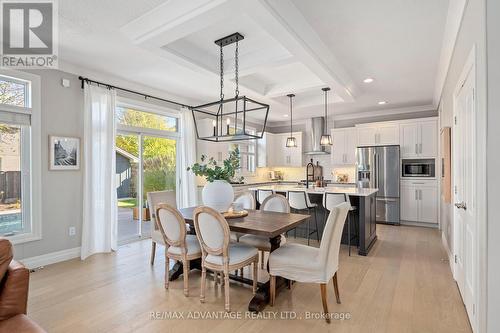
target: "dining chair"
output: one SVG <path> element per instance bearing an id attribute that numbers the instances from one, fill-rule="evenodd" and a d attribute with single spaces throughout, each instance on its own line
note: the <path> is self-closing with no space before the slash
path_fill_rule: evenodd
<path id="1" fill-rule="evenodd" d="M 317 213 L 317 204 L 311 203 L 307 192 L 303 191 L 288 191 L 288 200 L 291 208 L 298 211 L 302 211 L 307 210 L 308 214 L 310 214 L 312 210 L 314 212 L 315 226 L 316 227 L 314 231 L 310 232 L 310 219 L 308 220 L 307 225 L 307 240 L 308 246 L 310 243 L 310 236 L 316 232 L 316 236 L 318 243 L 320 240 L 319 235 Z"/>
<path id="2" fill-rule="evenodd" d="M 248 191 L 241 194 L 234 200 L 234 204 L 238 204 L 241 205 L 241 208 L 247 210 L 255 210 L 256 208 L 256 203 L 254 195 L 250 192 Z M 243 233 L 233 232 L 231 232 L 232 239 L 238 241 L 240 237 L 244 235 Z"/>
<path id="3" fill-rule="evenodd" d="M 351 206 L 349 197 L 347 194 L 333 193 L 329 193 L 325 192 L 323 196 L 323 207 L 329 212 L 335 207 L 343 202 L 347 202 L 350 206 L 347 218 L 348 236 L 348 252 L 351 257 L 351 242 L 352 238 L 351 233 L 351 216 L 352 212 L 356 211 L 357 208 L 355 206 Z"/>
<path id="4" fill-rule="evenodd" d="M 257 201 L 261 206 L 263 202 L 268 196 L 269 196 L 275 193 L 274 192 L 273 190 L 264 190 L 258 189 L 257 192 Z"/>
<path id="5" fill-rule="evenodd" d="M 339 263 L 339 255 L 342 232 L 350 205 L 345 202 L 333 208 L 329 215 L 322 237 L 321 243 L 319 248 L 293 243 L 288 243 L 271 252 L 269 258 L 270 290 L 270 305 L 273 306 L 275 301 L 275 297 L 276 277 L 279 276 L 287 279 L 305 283 L 318 283 L 320 286 L 323 308 L 327 323 L 330 323 L 330 318 L 328 310 L 327 295 L 327 284 L 333 277 L 333 283 L 337 304 L 341 303 L 339 294 L 337 274 Z"/>
<path id="6" fill-rule="evenodd" d="M 159 244 L 165 246 L 166 244 L 162 235 L 157 225 L 156 220 L 156 210 L 160 203 L 164 203 L 174 207 L 176 207 L 176 195 L 174 190 L 168 190 L 166 191 L 147 192 L 147 197 L 148 205 L 150 210 L 152 226 L 151 231 L 152 247 L 151 251 L 150 264 L 154 265 L 155 256 L 156 252 L 156 245 Z"/>
<path id="7" fill-rule="evenodd" d="M 269 211 L 285 213 L 290 213 L 290 206 L 287 200 L 284 196 L 278 194 L 274 194 L 267 197 L 263 202 L 259 210 L 265 211 Z M 240 237 L 239 242 L 256 247 L 260 251 L 261 255 L 261 268 L 264 268 L 265 256 L 264 258 L 265 252 L 271 252 L 271 247 L 269 238 L 262 236 L 246 234 L 246 235 Z M 281 235 L 281 244 L 285 244 L 287 238 L 283 235 Z"/>
<path id="8" fill-rule="evenodd" d="M 165 288 L 168 289 L 169 285 L 169 259 L 181 261 L 183 265 L 184 295 L 188 296 L 189 289 L 188 280 L 191 260 L 201 258 L 202 254 L 201 248 L 196 235 L 187 235 L 186 223 L 180 212 L 174 207 L 163 203 L 158 205 L 156 212 L 156 223 L 166 245 L 165 252 Z"/>
<path id="9" fill-rule="evenodd" d="M 218 212 L 211 208 L 204 206 L 200 206 L 195 209 L 194 214 L 194 223 L 196 232 L 202 251 L 202 271 L 200 301 L 203 303 L 205 300 L 206 270 L 209 269 L 216 272 L 223 272 L 224 278 L 225 310 L 230 312 L 229 283 L 229 272 L 253 264 L 253 295 L 256 291 L 258 278 L 258 252 L 256 248 L 240 243 L 230 243 L 230 231 L 229 226 L 225 218 Z"/>

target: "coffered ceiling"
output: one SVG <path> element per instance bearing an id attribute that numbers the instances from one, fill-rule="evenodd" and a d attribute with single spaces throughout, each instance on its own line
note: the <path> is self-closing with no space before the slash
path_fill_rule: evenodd
<path id="1" fill-rule="evenodd" d="M 339 114 L 361 113 L 388 108 L 432 106 L 437 71 L 448 5 L 448 0 L 365 0 L 353 1 L 331 0 L 150 0 L 146 1 L 128 0 L 66 0 L 60 2 L 60 57 L 63 62 L 107 73 L 168 92 L 189 104 L 210 102 L 218 97 L 219 50 L 213 41 L 238 31 L 246 37 L 240 44 L 240 92 L 271 105 L 270 121 L 283 121 L 289 104 L 285 94 L 296 93 L 296 117 L 304 119 L 323 114 L 321 87 L 330 86 L 334 93 L 334 110 Z M 224 48 L 225 96 L 234 95 L 234 45 Z M 369 85 L 362 82 L 367 77 L 374 77 L 375 81 Z M 382 107 L 376 103 L 384 99 L 390 103 Z"/>

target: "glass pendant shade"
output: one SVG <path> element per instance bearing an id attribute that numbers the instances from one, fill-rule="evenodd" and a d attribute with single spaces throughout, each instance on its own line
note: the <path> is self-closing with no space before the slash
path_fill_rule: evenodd
<path id="1" fill-rule="evenodd" d="M 297 147 L 297 142 L 295 137 L 288 137 L 286 141 L 286 147 L 290 148 L 293 147 Z"/>
<path id="2" fill-rule="evenodd" d="M 293 121 L 293 103 L 292 101 L 295 96 L 294 94 L 288 94 L 287 97 L 289 97 L 290 103 L 290 136 L 287 138 L 286 143 L 286 147 L 288 148 L 297 147 L 297 142 L 295 137 L 293 137 L 293 127 L 292 129 Z"/>
<path id="3" fill-rule="evenodd" d="M 320 141 L 320 145 L 324 146 L 331 145 L 329 146 L 333 145 L 333 143 L 331 135 L 325 134 L 323 136 L 322 134 Z"/>
<path id="4" fill-rule="evenodd" d="M 320 145 L 323 146 L 331 146 L 333 145 L 333 141 L 331 135 L 328 134 L 328 106 L 328 91 L 330 91 L 330 87 L 321 88 L 324 93 L 325 103 L 325 117 L 324 132 L 320 139 Z"/>

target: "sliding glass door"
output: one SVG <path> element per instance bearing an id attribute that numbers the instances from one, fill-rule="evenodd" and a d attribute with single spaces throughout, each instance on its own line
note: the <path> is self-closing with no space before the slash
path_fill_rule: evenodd
<path id="1" fill-rule="evenodd" d="M 147 201 L 147 193 L 153 191 L 176 190 L 177 126 L 177 118 L 133 109 L 121 107 L 117 109 L 118 131 L 116 138 L 116 167 L 118 206 L 118 242 L 124 243 L 144 238 L 151 237 L 151 211 Z"/>

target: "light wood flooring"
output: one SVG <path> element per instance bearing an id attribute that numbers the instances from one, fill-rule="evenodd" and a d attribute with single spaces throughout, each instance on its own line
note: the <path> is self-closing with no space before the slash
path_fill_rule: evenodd
<path id="1" fill-rule="evenodd" d="M 231 308 L 234 313 L 240 313 L 244 319 L 211 320 L 207 319 L 173 319 L 151 320 L 151 312 L 177 311 L 187 316 L 189 311 L 224 311 L 224 289 L 215 285 L 211 276 L 207 282 L 206 303 L 199 304 L 200 271 L 190 272 L 190 297 L 184 297 L 182 277 L 171 283 L 168 291 L 163 288 L 164 267 L 163 250 L 157 250 L 157 259 L 153 267 L 149 266 L 150 241 L 143 241 L 122 246 L 116 253 L 95 255 L 84 262 L 73 260 L 48 266 L 31 275 L 28 315 L 49 332 L 232 332 L 260 332 L 277 331 L 289 333 L 298 332 L 465 332 L 471 331 L 457 287 L 452 277 L 438 230 L 404 226 L 399 227 L 378 225 L 378 240 L 368 257 L 348 256 L 346 247 L 342 246 L 339 273 L 339 285 L 342 304 L 336 304 L 332 284 L 328 284 L 329 312 L 349 313 L 350 320 L 333 320 L 329 326 L 323 319 L 270 320 L 257 320 L 245 318 L 248 303 L 252 296 L 251 287 L 233 282 L 230 290 Z M 296 283 L 291 290 L 285 290 L 277 295 L 275 307 L 267 307 L 266 311 L 293 311 L 302 318 L 306 311 L 321 313 L 322 309 L 319 285 Z M 267 272 L 260 270 L 260 280 L 267 280 Z"/>

